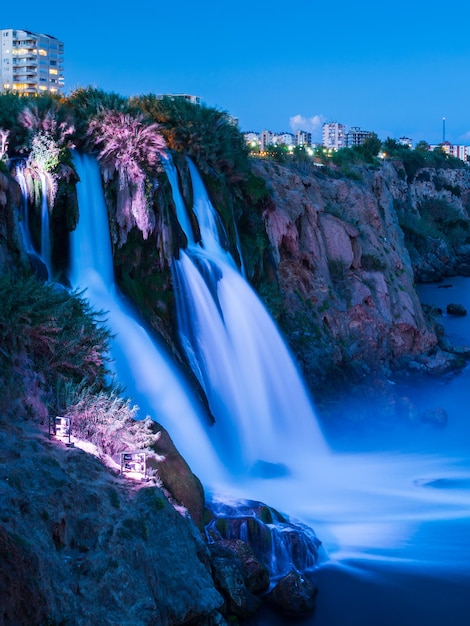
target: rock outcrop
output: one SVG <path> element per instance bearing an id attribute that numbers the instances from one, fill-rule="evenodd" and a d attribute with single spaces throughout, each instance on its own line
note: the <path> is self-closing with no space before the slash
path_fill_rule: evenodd
<path id="1" fill-rule="evenodd" d="M 0 496 L 1 508 L 0 531 L 0 622 L 2 626 L 54 623 L 119 625 L 127 622 L 136 626 L 181 624 L 196 620 L 203 625 L 222 605 L 223 599 L 214 587 L 209 564 L 209 552 L 192 521 L 173 508 L 160 488 L 152 483 L 137 483 L 123 479 L 109 471 L 97 458 L 77 448 L 67 448 L 60 442 L 48 439 L 47 434 L 32 422 L 7 423 L 0 419 Z"/>
<path id="2" fill-rule="evenodd" d="M 321 173 L 307 176 L 273 163 L 259 160 L 253 164 L 254 172 L 266 180 L 273 201 L 263 213 L 276 264 L 283 300 L 282 314 L 279 319 L 309 381 L 321 387 L 342 374 L 356 382 L 377 372 L 389 372 L 403 356 L 427 352 L 438 344 L 432 325 L 425 318 L 414 285 L 414 272 L 395 208 L 395 196 L 401 189 L 401 181 L 392 165 L 388 163 L 376 170 L 361 169 L 361 180 L 334 177 Z"/>

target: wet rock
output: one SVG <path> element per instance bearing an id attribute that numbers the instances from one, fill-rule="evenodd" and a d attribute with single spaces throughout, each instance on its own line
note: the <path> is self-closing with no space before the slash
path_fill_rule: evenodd
<path id="1" fill-rule="evenodd" d="M 269 587 L 270 581 L 269 572 L 267 568 L 255 555 L 251 547 L 244 541 L 237 539 L 222 539 L 208 546 L 213 557 L 231 558 L 236 559 L 240 566 L 246 586 L 253 593 L 259 593 L 264 591 Z"/>
<path id="2" fill-rule="evenodd" d="M 430 425 L 438 427 L 443 427 L 447 426 L 448 420 L 448 414 L 446 410 L 442 407 L 438 407 L 433 409 L 428 410 L 422 413 L 420 417 L 420 422 Z"/>
<path id="3" fill-rule="evenodd" d="M 217 589 L 224 599 L 225 605 L 222 611 L 225 614 L 234 615 L 240 617 L 247 617 L 258 611 L 261 605 L 261 600 L 257 597 L 246 587 L 242 569 L 240 562 L 231 555 L 226 557 L 219 556 L 212 558 L 211 563 L 213 579 Z"/>
<path id="4" fill-rule="evenodd" d="M 253 466 L 251 470 L 251 474 L 255 477 L 268 478 L 276 478 L 289 475 L 291 473 L 288 467 L 281 463 L 274 463 L 258 460 Z"/>
<path id="5" fill-rule="evenodd" d="M 301 574 L 297 571 L 293 570 L 279 580 L 276 585 L 267 597 L 269 603 L 284 614 L 293 617 L 302 617 L 314 611 L 318 592 L 318 591 L 310 574 Z"/>
<path id="6" fill-rule="evenodd" d="M 452 303 L 451 303 L 447 305 L 446 310 L 447 314 L 451 315 L 462 316 L 466 316 L 467 312 L 464 306 L 460 304 Z"/>

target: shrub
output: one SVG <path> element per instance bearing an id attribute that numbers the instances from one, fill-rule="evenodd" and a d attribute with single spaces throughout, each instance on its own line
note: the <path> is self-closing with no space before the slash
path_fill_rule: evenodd
<path id="1" fill-rule="evenodd" d="M 66 380 L 75 384 L 85 381 L 94 389 L 105 388 L 107 372 L 105 355 L 108 349 L 110 333 L 104 326 L 101 314 L 92 311 L 87 301 L 78 293 L 70 293 L 54 285 L 40 283 L 35 277 L 8 273 L 0 276 L 0 379 L 1 401 L 8 403 L 8 399 L 18 398 L 24 392 L 33 393 L 27 387 L 31 385 L 31 379 L 27 372 L 37 373 L 34 382 L 48 392 L 52 401 Z"/>

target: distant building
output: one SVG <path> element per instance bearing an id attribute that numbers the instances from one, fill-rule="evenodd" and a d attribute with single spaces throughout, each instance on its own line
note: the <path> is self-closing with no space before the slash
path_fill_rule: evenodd
<path id="1" fill-rule="evenodd" d="M 310 132 L 305 131 L 301 130 L 297 130 L 295 133 L 295 142 L 296 146 L 311 146 L 312 141 L 312 137 Z"/>
<path id="2" fill-rule="evenodd" d="M 272 144 L 274 136 L 272 132 L 268 130 L 264 130 L 261 132 L 260 141 L 260 148 L 262 152 L 265 152 L 268 145 Z"/>
<path id="3" fill-rule="evenodd" d="M 246 144 L 250 150 L 255 150 L 260 148 L 261 141 L 260 136 L 259 134 L 255 132 L 250 131 L 243 134 L 244 139 Z"/>
<path id="4" fill-rule="evenodd" d="M 322 144 L 325 148 L 337 150 L 346 146 L 345 142 L 346 130 L 344 125 L 336 122 L 329 122 L 323 124 L 322 129 Z"/>
<path id="5" fill-rule="evenodd" d="M 447 154 L 468 163 L 470 160 L 470 146 L 460 145 L 453 145 L 448 140 L 439 144 L 430 145 L 428 150 L 434 150 L 436 149 L 441 150 Z"/>
<path id="6" fill-rule="evenodd" d="M 411 138 L 404 137 L 400 137 L 397 142 L 401 145 L 408 146 L 411 150 L 413 147 L 413 143 Z"/>
<path id="7" fill-rule="evenodd" d="M 0 31 L 0 93 L 9 91 L 26 95 L 33 95 L 47 92 L 52 93 L 61 93 L 64 86 L 63 64 L 64 44 L 54 37 L 44 34 L 37 34 L 26 30 L 4 29 Z"/>
<path id="8" fill-rule="evenodd" d="M 363 145 L 364 141 L 373 135 L 373 133 L 369 131 L 362 130 L 358 127 L 351 127 L 349 131 L 346 134 L 346 147 L 351 147 L 357 145 Z"/>
<path id="9" fill-rule="evenodd" d="M 453 145 L 452 148 L 451 154 L 455 157 L 460 159 L 466 162 L 470 162 L 470 146 L 464 145 L 456 145 L 458 146 Z"/>
<path id="10" fill-rule="evenodd" d="M 285 132 L 281 132 L 283 133 L 275 134 L 273 137 L 273 141 L 276 145 L 280 145 L 291 146 L 295 145 L 295 137 L 293 133 Z"/>
<path id="11" fill-rule="evenodd" d="M 197 105 L 201 105 L 201 97 L 193 95 L 187 94 L 158 94 L 156 99 L 162 99 L 165 97 L 169 98 L 173 100 L 185 100 L 193 104 Z"/>

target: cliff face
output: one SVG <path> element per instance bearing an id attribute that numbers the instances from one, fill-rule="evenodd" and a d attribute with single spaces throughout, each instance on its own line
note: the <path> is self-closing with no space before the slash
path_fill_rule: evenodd
<path id="1" fill-rule="evenodd" d="M 273 250 L 283 298 L 282 313 L 279 320 L 311 383 L 323 385 L 333 371 L 358 379 L 380 370 L 387 371 L 398 364 L 402 357 L 428 351 L 438 343 L 435 332 L 426 321 L 414 288 L 414 272 L 395 207 L 397 198 L 418 196 L 418 190 L 407 186 L 390 162 L 375 171 L 361 170 L 360 179 L 334 178 L 321 172 L 317 175 L 306 176 L 271 162 L 254 161 L 254 172 L 265 179 L 273 201 L 264 214 L 266 228 Z"/>

